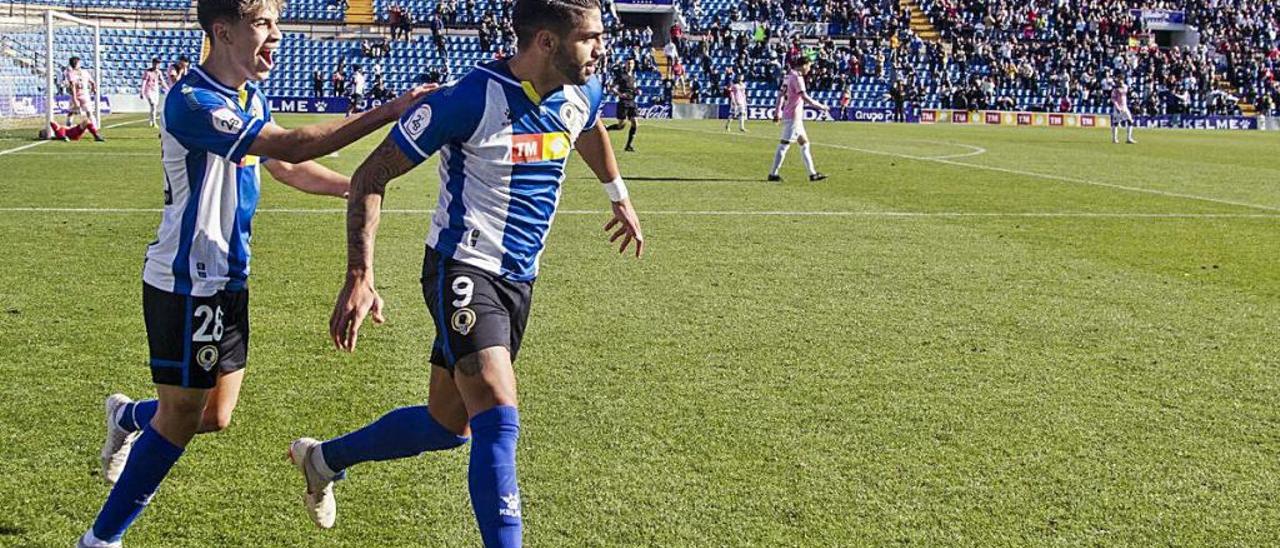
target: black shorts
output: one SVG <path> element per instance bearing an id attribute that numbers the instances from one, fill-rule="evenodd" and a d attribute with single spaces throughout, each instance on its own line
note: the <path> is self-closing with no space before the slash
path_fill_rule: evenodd
<path id="1" fill-rule="evenodd" d="M 150 351 L 150 364 L 153 382 L 157 384 L 206 389 L 215 387 L 219 374 L 237 371 L 245 367 L 249 334 L 248 291 L 221 291 L 210 297 L 187 296 L 164 291 L 143 283 L 143 309 Z"/>
<path id="2" fill-rule="evenodd" d="M 527 322 L 532 292 L 532 282 L 513 281 L 441 255 L 432 248 L 426 247 L 421 281 L 425 300 L 436 328 L 436 336 L 430 359 L 431 363 L 452 372 L 457 361 L 475 352 L 489 347 L 500 346 L 507 348 L 514 363 L 519 350 Z"/>
<path id="3" fill-rule="evenodd" d="M 634 119 L 637 114 L 637 109 L 636 104 L 632 103 L 619 102 L 617 108 L 617 119 L 621 120 Z"/>

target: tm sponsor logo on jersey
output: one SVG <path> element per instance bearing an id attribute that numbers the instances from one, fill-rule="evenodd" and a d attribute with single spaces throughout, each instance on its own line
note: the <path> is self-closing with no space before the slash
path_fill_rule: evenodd
<path id="1" fill-rule="evenodd" d="M 511 162 L 517 164 L 558 160 L 568 157 L 571 150 L 571 146 L 569 134 L 562 132 L 532 134 L 512 135 Z"/>

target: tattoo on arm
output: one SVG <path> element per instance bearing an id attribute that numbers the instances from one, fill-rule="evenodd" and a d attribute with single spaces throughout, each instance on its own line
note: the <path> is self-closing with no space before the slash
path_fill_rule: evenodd
<path id="1" fill-rule="evenodd" d="M 404 155 L 389 136 L 361 165 L 352 176 L 347 218 L 348 270 L 368 270 L 372 267 L 373 244 L 380 218 L 381 203 L 387 184 L 393 179 L 411 170 L 415 166 Z"/>

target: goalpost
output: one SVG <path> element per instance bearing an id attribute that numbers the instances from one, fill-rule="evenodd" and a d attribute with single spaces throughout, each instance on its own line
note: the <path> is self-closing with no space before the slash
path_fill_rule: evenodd
<path id="1" fill-rule="evenodd" d="M 99 23 L 83 19 L 53 10 L 48 10 L 45 14 L 45 46 L 46 106 L 46 126 L 53 122 L 56 108 L 55 95 L 55 78 L 61 79 L 62 75 L 55 72 L 54 59 L 55 51 L 56 19 L 90 28 L 92 32 L 92 70 L 95 87 L 92 97 L 93 103 L 93 121 L 100 125 L 101 121 L 101 97 L 103 93 L 101 46 L 101 29 Z M 75 102 L 76 97 L 70 97 L 69 106 Z"/>
<path id="2" fill-rule="evenodd" d="M 103 108 L 100 97 L 108 91 L 102 79 L 104 70 L 99 23 L 50 9 L 37 18 L 7 18 L 0 21 L 0 139 L 30 139 L 41 129 L 46 128 L 61 111 L 57 98 L 64 95 L 63 69 L 71 56 L 81 57 L 81 69 L 89 70 L 98 87 L 98 93 L 94 94 L 90 116 L 99 121 Z"/>

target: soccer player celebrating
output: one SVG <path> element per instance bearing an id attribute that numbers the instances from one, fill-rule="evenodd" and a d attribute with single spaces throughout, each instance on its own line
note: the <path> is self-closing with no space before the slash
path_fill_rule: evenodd
<path id="1" fill-rule="evenodd" d="M 746 87 L 741 74 L 735 80 L 727 89 L 728 95 L 730 99 L 730 113 L 725 126 L 725 131 L 729 131 L 732 121 L 736 119 L 739 121 L 739 128 L 742 133 L 747 131 L 745 123 L 747 118 L 746 91 Z"/>
<path id="2" fill-rule="evenodd" d="M 199 22 L 212 43 L 208 60 L 181 79 L 166 97 L 159 124 L 165 180 L 163 217 L 155 240 L 147 249 L 143 272 L 142 301 L 157 399 L 135 402 L 119 393 L 106 399 L 106 440 L 101 454 L 103 479 L 115 485 L 91 528 L 79 539 L 79 547 L 120 547 L 123 534 L 151 500 L 157 488 L 195 434 L 227 428 L 243 381 L 249 331 L 248 290 L 250 228 L 260 192 L 260 168 L 264 167 L 277 179 L 304 192 L 342 197 L 349 190 L 349 179 L 309 160 L 339 149 L 399 118 L 426 90 L 420 87 L 374 111 L 288 131 L 273 123 L 267 100 L 251 81 L 268 77 L 281 36 L 277 22 L 282 0 L 199 0 L 197 8 Z"/>
<path id="3" fill-rule="evenodd" d="M 80 114 L 89 120 L 91 124 L 97 125 L 99 121 L 93 118 L 93 96 L 97 94 L 97 85 L 90 72 L 80 67 L 80 59 L 77 55 L 69 58 L 69 66 L 64 73 L 64 81 L 66 89 L 71 97 L 69 109 L 65 125 L 69 127 L 74 126 L 74 115 Z M 100 141 L 105 140 L 95 133 L 95 140 Z"/>
<path id="4" fill-rule="evenodd" d="M 149 127 L 155 127 L 157 123 L 159 102 L 161 94 L 167 92 L 168 86 L 160 66 L 160 58 L 152 58 L 151 67 L 144 70 L 140 87 L 140 96 L 149 103 Z"/>
<path id="5" fill-rule="evenodd" d="M 624 70 L 616 76 L 613 92 L 619 98 L 617 106 L 617 122 L 606 129 L 611 130 L 619 130 L 629 124 L 628 137 L 624 151 L 634 152 L 633 142 L 637 129 L 637 100 L 639 92 L 635 76 L 635 59 L 627 59 L 624 66 Z"/>
<path id="6" fill-rule="evenodd" d="M 1129 86 L 1125 75 L 1120 75 L 1111 92 L 1111 102 L 1113 110 L 1112 125 L 1113 143 L 1119 144 L 1119 128 L 1122 123 L 1126 126 L 1127 132 L 1126 144 L 1136 144 L 1133 134 L 1134 126 L 1134 119 L 1128 106 Z"/>
<path id="7" fill-rule="evenodd" d="M 811 182 L 826 179 L 827 176 L 816 171 L 811 153 L 810 145 L 804 127 L 804 115 L 803 106 L 807 104 L 824 111 L 829 111 L 827 106 L 818 102 L 807 94 L 804 79 L 810 68 L 812 61 L 807 57 L 802 55 L 792 61 L 792 68 L 786 76 L 779 92 L 778 100 L 773 119 L 774 123 L 782 122 L 781 140 L 776 152 L 772 169 L 768 177 L 768 181 L 775 182 L 782 180 L 779 172 L 787 151 L 792 143 L 798 140 L 801 146 L 803 160 Z"/>
<path id="8" fill-rule="evenodd" d="M 348 263 L 346 280 L 331 317 L 330 333 L 339 349 L 354 351 L 359 330 L 367 314 L 383 322 L 383 303 L 374 285 L 373 250 L 386 184 L 439 151 L 440 199 L 427 237 L 421 282 L 425 300 L 436 328 L 427 405 L 398 408 L 363 428 L 323 443 L 304 437 L 293 442 L 288 452 L 306 480 L 305 506 L 312 520 L 322 528 L 333 527 L 336 515 L 332 480 L 357 463 L 401 458 L 458 447 L 472 440 L 468 478 L 473 509 L 485 547 L 512 547 L 522 543 L 522 512 L 516 474 L 516 445 L 520 427 L 513 363 L 520 348 L 539 260 L 559 198 L 571 149 L 577 148 L 611 200 L 613 217 L 605 226 L 622 253 L 634 243 L 637 258 L 643 251 L 642 231 L 619 172 L 603 122 L 596 117 L 603 91 L 594 69 L 604 49 L 598 0 L 517 0 L 512 11 L 519 51 L 511 59 L 484 64 L 425 100 L 404 117 L 354 175 L 348 209 Z"/>

